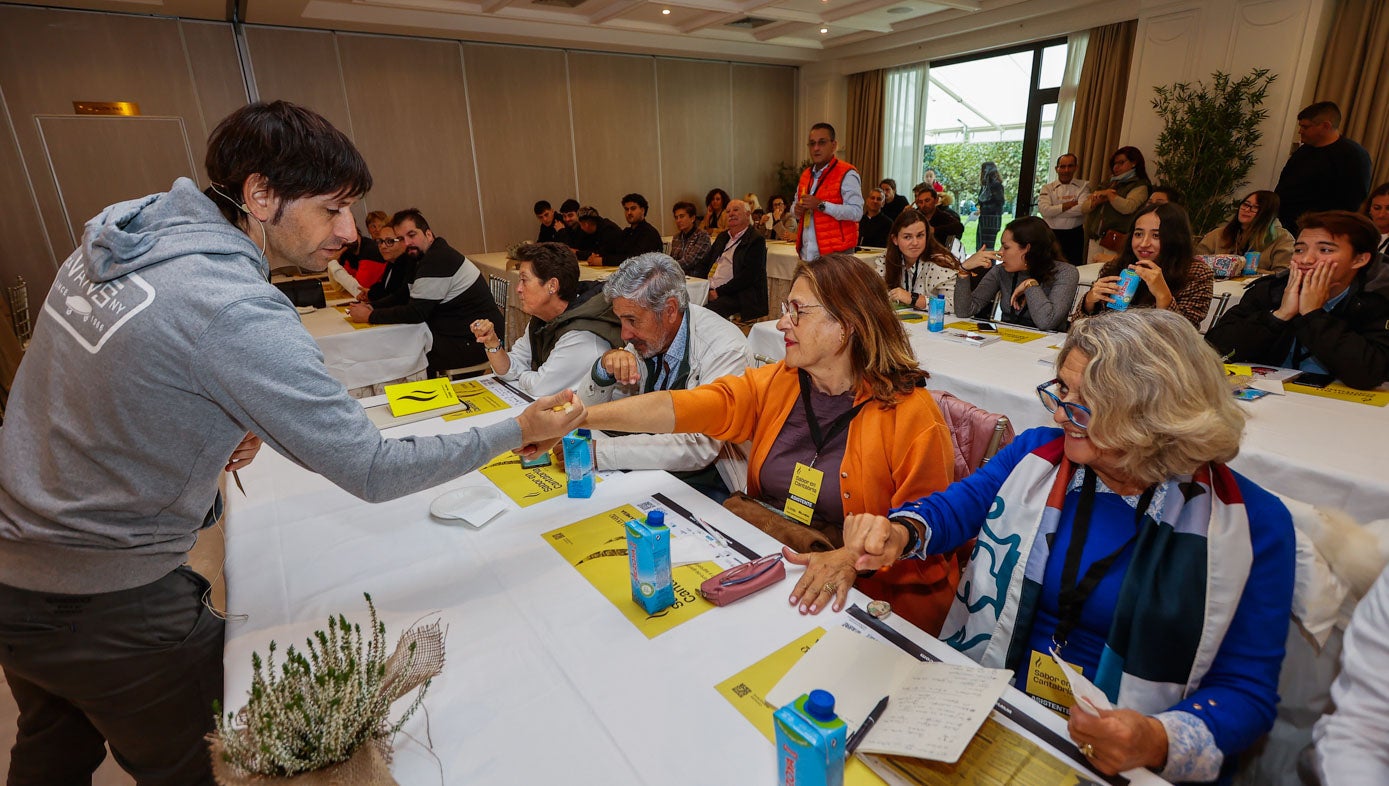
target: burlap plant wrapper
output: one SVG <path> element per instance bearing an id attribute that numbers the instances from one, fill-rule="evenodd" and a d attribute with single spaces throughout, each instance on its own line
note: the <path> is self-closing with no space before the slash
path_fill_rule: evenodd
<path id="1" fill-rule="evenodd" d="M 375 738 L 358 747 L 347 760 L 322 769 L 290 776 L 266 776 L 249 774 L 226 760 L 224 746 L 215 734 L 210 739 L 214 779 L 221 786 L 400 786 L 388 770 L 393 751 L 385 738 Z M 437 623 L 411 628 L 402 634 L 386 663 L 381 692 L 392 703 L 414 690 L 441 672 L 444 661 L 443 636 Z"/>

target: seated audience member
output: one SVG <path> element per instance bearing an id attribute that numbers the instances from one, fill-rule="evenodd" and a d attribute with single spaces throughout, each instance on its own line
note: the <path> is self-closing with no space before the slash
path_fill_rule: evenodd
<path id="1" fill-rule="evenodd" d="M 1252 283 L 1238 304 L 1228 310 L 1208 333 L 1207 340 L 1222 353 L 1233 353 L 1232 361 L 1258 363 L 1332 375 L 1353 388 L 1372 389 L 1389 380 L 1389 263 L 1374 252 L 1379 236 L 1369 218 L 1345 210 L 1303 214 L 1298 223 L 1302 228 L 1294 248 L 1291 268 Z"/>
<path id="2" fill-rule="evenodd" d="M 1143 206 L 1148 206 L 1160 204 L 1173 204 L 1184 207 L 1184 196 L 1180 191 L 1173 187 L 1165 185 L 1153 187 Z"/>
<path id="3" fill-rule="evenodd" d="M 502 316 L 491 294 L 486 278 L 475 264 L 431 231 L 428 222 L 417 209 L 411 208 L 396 213 L 391 220 L 393 230 L 404 239 L 405 253 L 416 261 L 415 274 L 406 291 L 389 294 L 367 304 L 358 303 L 349 307 L 349 317 L 353 322 L 377 324 L 426 323 L 433 337 L 433 346 L 427 355 L 429 377 L 444 375 L 452 370 L 481 363 L 485 357 L 483 347 L 474 340 L 469 325 L 480 318 L 501 322 Z"/>
<path id="4" fill-rule="evenodd" d="M 725 377 L 688 391 L 659 392 L 590 407 L 588 424 L 595 429 L 659 433 L 699 433 L 734 444 L 752 440 L 747 476 L 747 498 L 735 497 L 727 506 L 801 553 L 787 552 L 789 561 L 806 566 L 804 579 L 790 598 L 804 614 L 843 608 L 850 586 L 891 603 L 893 612 L 933 634 L 937 632 L 952 599 L 959 567 L 953 556 L 902 562 L 891 571 L 861 579 L 853 564 L 857 555 L 841 548 L 845 515 L 882 510 L 936 492 L 948 484 L 954 469 L 952 440 L 902 328 L 886 301 L 883 284 L 867 266 L 851 255 L 830 255 L 799 266 L 778 326 L 787 340 L 786 360 Z M 794 477 L 805 473 L 801 465 L 824 473 L 814 506 L 803 508 L 788 500 Z"/>
<path id="5" fill-rule="evenodd" d="M 604 282 L 603 291 L 621 324 L 621 337 L 627 346 L 609 350 L 593 364 L 590 377 L 576 390 L 586 405 L 654 391 L 693 388 L 724 376 L 741 374 L 751 365 L 752 357 L 746 338 L 736 326 L 701 306 L 690 304 L 683 272 L 670 256 L 652 252 L 628 260 Z M 725 499 L 730 491 L 744 488 L 744 456 L 738 446 L 729 446 L 702 434 L 631 434 L 608 437 L 595 434 L 594 453 L 598 470 L 665 469 L 717 501 Z"/>
<path id="6" fill-rule="evenodd" d="M 730 201 L 728 193 L 721 188 L 713 188 L 706 196 L 706 214 L 700 225 L 711 237 L 716 236 L 726 228 L 727 224 L 724 213 Z"/>
<path id="7" fill-rule="evenodd" d="M 366 226 L 370 237 L 374 240 L 378 240 L 383 228 L 389 226 L 390 220 L 390 216 L 383 211 L 377 210 L 368 213 L 365 220 Z"/>
<path id="8" fill-rule="evenodd" d="M 882 210 L 885 199 L 885 195 L 881 188 L 872 188 L 865 196 L 865 203 L 864 214 L 859 223 L 859 246 L 878 248 L 885 248 L 892 221 Z"/>
<path id="9" fill-rule="evenodd" d="M 768 211 L 764 217 L 765 230 L 764 235 L 768 240 L 778 240 L 788 242 L 794 242 L 797 235 L 798 223 L 793 211 L 789 207 L 785 198 L 780 195 L 775 195 L 770 198 Z"/>
<path id="10" fill-rule="evenodd" d="M 882 210 L 887 216 L 890 221 L 895 221 L 898 215 L 911 204 L 905 196 L 898 193 L 896 181 L 890 178 L 885 178 L 879 184 L 879 188 L 883 190 L 885 200 Z"/>
<path id="11" fill-rule="evenodd" d="M 562 242 L 574 249 L 580 231 L 578 217 L 580 206 L 577 200 L 571 198 L 564 201 L 559 210 L 559 218 L 563 221 L 564 227 L 557 232 L 556 242 Z"/>
<path id="12" fill-rule="evenodd" d="M 960 217 L 956 212 L 941 204 L 939 194 L 929 184 L 921 183 L 914 187 L 915 207 L 931 227 L 937 241 L 943 246 L 950 248 L 953 242 L 963 236 L 964 226 Z"/>
<path id="13" fill-rule="evenodd" d="M 627 259 L 644 253 L 659 252 L 663 250 L 663 241 L 659 230 L 646 220 L 648 202 L 642 194 L 632 193 L 622 197 L 622 205 L 628 226 L 621 230 L 615 255 L 603 259 L 604 266 L 616 266 Z"/>
<path id="14" fill-rule="evenodd" d="M 754 321 L 767 315 L 766 242 L 756 231 L 749 231 L 751 216 L 745 204 L 740 200 L 733 200 L 725 212 L 727 229 L 718 235 L 704 259 L 691 273 L 695 276 L 709 279 L 708 309 L 730 320 L 736 314 L 744 321 Z"/>
<path id="15" fill-rule="evenodd" d="M 494 320 L 482 319 L 471 324 L 472 333 L 485 348 L 488 362 L 497 375 L 532 396 L 543 396 L 579 387 L 585 381 L 594 362 L 611 348 L 621 346 L 621 328 L 602 289 L 602 282 L 580 282 L 578 263 L 570 250 L 558 243 L 523 245 L 514 252 L 519 259 L 519 282 L 515 291 L 522 311 L 531 317 L 525 333 L 514 342 L 510 351 L 506 350 L 496 332 Z"/>
<path id="16" fill-rule="evenodd" d="M 1335 710 L 1320 719 L 1313 730 L 1318 774 L 1323 786 L 1352 786 L 1389 783 L 1389 722 L 1389 672 L 1384 667 L 1389 661 L 1389 570 L 1385 570 L 1357 606 L 1343 640 L 1341 670 L 1331 688 L 1330 694 Z"/>
<path id="17" fill-rule="evenodd" d="M 1062 260 L 1060 247 L 1047 223 L 1039 217 L 1025 216 L 1009 223 L 1003 230 L 1001 248 L 998 252 L 980 251 L 962 264 L 954 291 L 955 310 L 957 314 L 992 313 L 994 300 L 1001 300 L 1001 319 L 1006 322 L 1049 331 L 1064 330 L 1078 285 L 1079 275 L 1076 267 Z M 977 268 L 988 270 L 974 285 L 968 271 Z M 1002 264 L 992 265 L 998 259 Z"/>
<path id="18" fill-rule="evenodd" d="M 945 289 L 953 286 L 959 262 L 934 237 L 921 214 L 913 208 L 908 208 L 898 215 L 891 227 L 885 253 L 874 262 L 888 289 L 888 297 L 891 302 L 927 311 L 930 298 L 937 293 L 945 294 Z"/>
<path id="19" fill-rule="evenodd" d="M 1389 258 L 1389 181 L 1377 187 L 1371 192 L 1362 208 L 1362 213 L 1370 218 L 1380 236 L 1378 252 Z"/>
<path id="20" fill-rule="evenodd" d="M 751 220 L 751 225 L 755 231 L 765 239 L 769 239 L 768 234 L 764 229 L 765 224 L 764 221 L 766 214 L 764 210 L 760 208 L 752 211 Z"/>
<path id="21" fill-rule="evenodd" d="M 751 212 L 755 212 L 763 210 L 758 196 L 753 192 L 749 192 L 743 196 L 743 200 L 748 206 Z"/>
<path id="22" fill-rule="evenodd" d="M 335 265 L 353 279 L 358 284 L 357 291 L 345 286 L 355 296 L 361 288 L 369 288 L 380 280 L 385 271 L 386 264 L 382 257 L 377 241 L 370 236 L 359 233 L 356 241 L 344 247 Z M 382 230 L 377 229 L 378 236 Z"/>
<path id="23" fill-rule="evenodd" d="M 1037 388 L 1057 427 L 1029 429 L 977 471 L 943 491 L 880 515 L 851 516 L 845 523 L 846 550 L 865 554 L 854 566 L 865 571 L 926 555 L 946 553 L 979 539 L 940 637 L 982 665 L 1014 671 L 1014 685 L 1064 712 L 1071 698 L 1057 693 L 1053 648 L 1118 705 L 1115 710 L 1069 711 L 1069 734 L 1098 771 L 1108 774 L 1145 766 L 1172 782 L 1210 782 L 1234 772 L 1238 756 L 1272 728 L 1293 595 L 1295 540 L 1290 514 L 1279 499 L 1225 466 L 1238 452 L 1245 416 L 1231 395 L 1220 360 L 1187 322 L 1173 314 L 1141 309 L 1085 320 L 1073 326 L 1057 358 L 1057 379 Z"/>
<path id="24" fill-rule="evenodd" d="M 388 222 L 379 232 L 377 242 L 385 268 L 383 275 L 377 283 L 363 290 L 356 296 L 359 302 L 380 303 L 396 296 L 408 297 L 408 287 L 414 278 L 417 261 L 415 257 L 405 254 L 405 241 Z"/>
<path id="25" fill-rule="evenodd" d="M 711 240 L 707 232 L 697 226 L 697 207 L 690 201 L 682 201 L 676 203 L 673 209 L 673 215 L 678 232 L 671 240 L 671 255 L 687 274 L 700 266 L 711 247 Z"/>
<path id="26" fill-rule="evenodd" d="M 1145 205 L 1152 185 L 1147 176 L 1145 161 L 1141 152 L 1133 147 L 1120 147 L 1110 158 L 1111 176 L 1106 182 L 1097 180 L 1088 199 L 1081 205 L 1085 218 L 1083 223 L 1089 242 L 1086 261 L 1094 260 L 1106 251 L 1122 251 L 1122 240 L 1106 249 L 1101 244 L 1111 232 L 1126 234 L 1130 231 L 1136 211 Z M 1077 259 L 1076 264 L 1085 264 Z"/>
<path id="27" fill-rule="evenodd" d="M 1118 289 L 1119 273 L 1132 268 L 1141 278 L 1129 308 L 1153 308 L 1174 310 L 1199 327 L 1210 309 L 1214 280 L 1212 269 L 1202 261 L 1195 258 L 1189 222 L 1185 210 L 1178 206 L 1168 204 L 1143 208 L 1139 211 L 1121 254 L 1101 268 L 1099 275 L 1072 316 L 1072 322 L 1105 311 Z"/>
<path id="28" fill-rule="evenodd" d="M 1228 254 L 1243 255 L 1251 251 L 1259 253 L 1259 268 L 1261 272 L 1272 272 L 1287 268 L 1291 259 L 1294 241 L 1290 233 L 1278 221 L 1279 197 L 1274 191 L 1260 190 L 1249 194 L 1239 203 L 1235 214 L 1228 223 L 1209 232 L 1197 244 L 1196 253 L 1200 255 Z"/>
<path id="29" fill-rule="evenodd" d="M 601 216 L 597 209 L 591 206 L 584 206 L 578 212 L 578 231 L 570 236 L 574 243 L 572 247 L 578 260 L 592 267 L 604 267 L 607 259 L 616 259 L 620 254 L 621 229 L 612 221 Z"/>
<path id="30" fill-rule="evenodd" d="M 562 233 L 566 228 L 564 221 L 556 213 L 549 202 L 541 199 L 534 204 L 534 214 L 539 223 L 539 230 L 536 242 L 559 242 Z"/>

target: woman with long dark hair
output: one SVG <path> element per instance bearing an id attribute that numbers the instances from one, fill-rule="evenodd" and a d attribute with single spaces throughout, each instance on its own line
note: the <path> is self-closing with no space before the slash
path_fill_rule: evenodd
<path id="1" fill-rule="evenodd" d="M 724 212 L 730 202 L 730 198 L 727 192 L 720 188 L 715 188 L 710 190 L 706 196 L 706 203 L 707 213 L 700 225 L 712 238 L 727 228 L 727 219 Z"/>
<path id="2" fill-rule="evenodd" d="M 994 300 L 1002 295 L 1001 318 L 1006 322 L 1048 330 L 1064 329 L 1080 276 L 1075 267 L 1065 261 L 1055 236 L 1044 220 L 1035 216 L 1025 216 L 1009 223 L 1003 231 L 1001 249 L 997 252 L 980 251 L 962 264 L 954 292 L 956 314 L 976 314 L 982 311 L 991 312 Z M 970 271 L 978 267 L 987 270 L 976 286 L 971 283 Z M 992 258 L 996 258 L 1003 263 L 994 267 Z"/>
<path id="3" fill-rule="evenodd" d="M 876 260 L 877 267 L 887 286 L 890 301 L 915 308 L 925 310 L 932 295 L 944 284 L 953 283 L 953 272 L 959 264 L 946 248 L 936 240 L 931 227 L 923 215 L 912 207 L 902 211 L 892 224 L 885 253 Z"/>
<path id="4" fill-rule="evenodd" d="M 1117 292 L 1120 271 L 1133 269 L 1141 279 L 1129 308 L 1155 308 L 1176 311 L 1198 328 L 1210 309 L 1214 278 L 1211 267 L 1195 258 L 1188 216 L 1183 208 L 1171 203 L 1150 206 L 1140 210 L 1134 222 L 1132 231 L 1121 255 L 1103 267 L 1099 276 L 1072 316 L 1073 321 L 1102 312 Z"/>
<path id="5" fill-rule="evenodd" d="M 995 162 L 987 160 L 981 164 L 980 177 L 980 188 L 977 201 L 979 216 L 976 249 L 993 249 L 1000 226 L 1003 207 L 1006 200 L 1002 179 Z"/>
<path id="6" fill-rule="evenodd" d="M 1251 251 L 1259 253 L 1259 269 L 1263 272 L 1272 272 L 1287 268 L 1290 264 L 1294 242 L 1292 235 L 1282 227 L 1278 219 L 1280 200 L 1275 191 L 1259 190 L 1246 195 L 1237 206 L 1235 214 L 1228 223 L 1208 232 L 1196 246 L 1196 254 L 1228 254 L 1243 255 Z"/>

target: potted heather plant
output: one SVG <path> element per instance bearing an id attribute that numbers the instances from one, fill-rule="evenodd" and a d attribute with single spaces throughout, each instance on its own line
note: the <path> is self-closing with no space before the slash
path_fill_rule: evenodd
<path id="1" fill-rule="evenodd" d="M 396 784 L 389 771 L 392 737 L 420 707 L 431 678 L 440 672 L 444 660 L 443 637 L 437 622 L 404 631 L 391 654 L 386 654 L 385 625 L 379 621 L 369 594 L 365 596 L 371 619 L 367 633 L 341 615 L 329 618 L 327 631 L 319 630 L 307 639 L 304 653 L 289 646 L 277 671 L 276 644 L 272 641 L 265 661 L 256 652 L 252 654 L 253 674 L 248 703 L 236 713 L 217 712 L 216 731 L 210 736 L 215 780 L 222 786 L 328 786 L 384 786 Z M 394 723 L 389 718 L 391 704 L 412 691 L 418 692 L 403 714 Z"/>

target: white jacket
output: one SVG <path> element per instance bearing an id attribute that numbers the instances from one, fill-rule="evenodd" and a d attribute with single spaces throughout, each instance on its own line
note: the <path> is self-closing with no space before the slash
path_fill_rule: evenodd
<path id="1" fill-rule="evenodd" d="M 1359 604 L 1344 638 L 1342 654 L 1342 670 L 1331 688 L 1331 697 L 1336 706 L 1335 711 L 1319 720 L 1313 732 L 1322 784 L 1326 786 L 1356 786 L 1389 783 L 1389 682 L 1386 666 L 1389 661 L 1389 570 L 1386 570 Z"/>
<path id="2" fill-rule="evenodd" d="M 597 469 L 661 469 L 671 471 L 695 471 L 705 468 L 718 459 L 718 471 L 730 490 L 740 490 L 746 487 L 747 454 L 746 445 L 727 445 L 702 434 L 634 434 L 610 438 L 594 438 Z M 739 328 L 708 309 L 692 304 L 689 308 L 688 350 L 690 367 L 686 388 L 692 388 L 730 374 L 742 374 L 752 362 L 752 354 L 746 339 Z M 626 397 L 631 392 L 617 384 L 602 386 L 590 375 L 576 390 L 586 406 Z M 644 389 L 647 371 L 644 362 L 640 366 L 642 378 L 637 389 Z M 629 343 L 625 349 L 636 353 Z"/>

